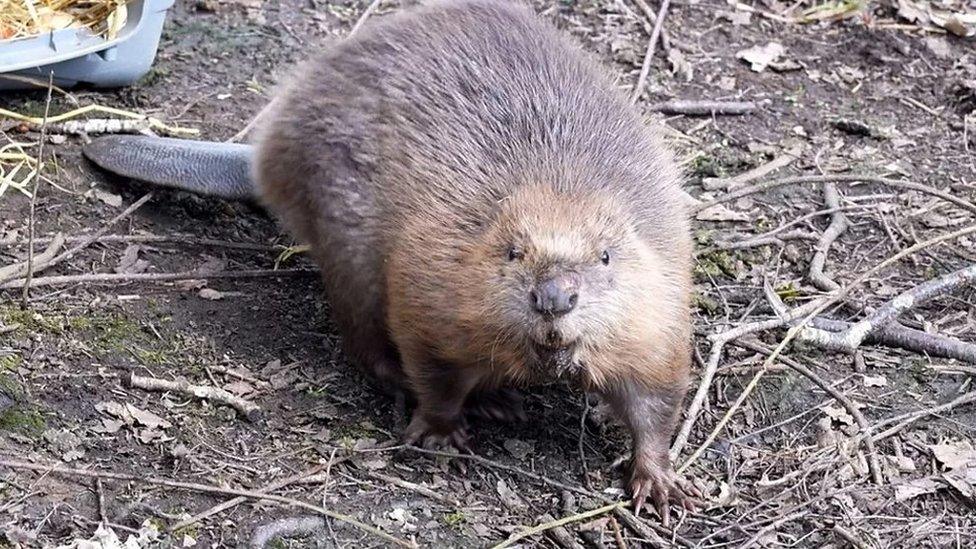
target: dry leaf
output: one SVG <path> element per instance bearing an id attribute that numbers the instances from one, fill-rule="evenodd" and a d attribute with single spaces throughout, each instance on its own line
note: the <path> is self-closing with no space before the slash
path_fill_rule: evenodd
<path id="1" fill-rule="evenodd" d="M 932 478 L 923 478 L 914 480 L 901 484 L 895 485 L 895 500 L 901 502 L 926 494 L 934 493 L 940 488 L 940 483 Z"/>
<path id="2" fill-rule="evenodd" d="M 122 205 L 122 197 L 118 195 L 96 188 L 89 192 L 94 195 L 95 198 L 104 203 L 117 208 Z"/>
<path id="3" fill-rule="evenodd" d="M 743 222 L 749 221 L 750 217 L 747 213 L 735 211 L 728 208 L 722 204 L 718 204 L 700 211 L 696 216 L 697 220 L 704 221 Z"/>
<path id="4" fill-rule="evenodd" d="M 749 63 L 752 71 L 759 72 L 763 72 L 770 64 L 774 62 L 785 53 L 785 48 L 780 44 L 775 42 L 771 42 L 763 46 L 757 45 L 747 49 L 741 50 L 736 53 L 736 57 Z"/>
<path id="5" fill-rule="evenodd" d="M 125 411 L 139 424 L 151 429 L 158 429 L 156 428 L 167 429 L 173 426 L 171 423 L 159 416 L 151 412 L 139 409 L 129 404 L 125 404 Z"/>
<path id="6" fill-rule="evenodd" d="M 969 467 L 976 467 L 976 451 L 970 443 L 966 442 L 951 443 L 928 445 L 928 449 L 933 453 L 934 457 L 948 469 L 959 469 Z"/>
<path id="7" fill-rule="evenodd" d="M 129 245 L 125 250 L 117 265 L 114 270 L 117 273 L 133 274 L 134 273 L 142 273 L 146 271 L 150 265 L 148 261 L 139 259 L 139 254 L 143 248 L 138 245 Z"/>
<path id="8" fill-rule="evenodd" d="M 888 382 L 887 378 L 883 375 L 873 376 L 867 375 L 863 375 L 863 382 L 865 387 L 883 387 L 887 386 Z"/>
<path id="9" fill-rule="evenodd" d="M 854 425 L 854 419 L 845 409 L 837 406 L 828 406 L 821 407 L 821 409 L 824 413 L 833 420 L 848 425 Z"/>

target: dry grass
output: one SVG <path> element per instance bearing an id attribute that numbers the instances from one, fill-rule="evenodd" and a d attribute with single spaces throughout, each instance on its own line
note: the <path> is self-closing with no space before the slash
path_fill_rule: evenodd
<path id="1" fill-rule="evenodd" d="M 68 28 L 89 28 L 93 33 L 112 39 L 125 24 L 127 15 L 126 5 L 129 0 L 0 0 L 0 40 L 24 38 L 56 30 Z"/>

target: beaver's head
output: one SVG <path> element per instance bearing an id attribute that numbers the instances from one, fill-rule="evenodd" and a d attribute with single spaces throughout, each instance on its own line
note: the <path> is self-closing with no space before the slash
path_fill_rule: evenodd
<path id="1" fill-rule="evenodd" d="M 640 294 L 654 288 L 646 282 L 657 273 L 658 257 L 641 241 L 625 204 L 606 192 L 561 192 L 545 187 L 527 187 L 505 199 L 477 248 L 478 275 L 486 284 L 471 283 L 483 317 L 477 320 L 495 351 L 503 349 L 525 358 L 521 361 L 532 376 L 555 377 L 567 374 L 586 374 L 586 356 L 589 351 L 612 348 L 614 338 L 625 337 L 627 323 L 632 322 L 636 306 L 647 301 Z"/>

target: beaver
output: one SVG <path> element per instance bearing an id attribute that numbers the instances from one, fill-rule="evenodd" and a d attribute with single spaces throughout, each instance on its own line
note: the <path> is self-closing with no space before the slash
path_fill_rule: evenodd
<path id="1" fill-rule="evenodd" d="M 692 335 L 690 313 L 692 245 L 679 168 L 659 135 L 622 96 L 596 62 L 531 9 L 503 0 L 442 0 L 408 9 L 374 22 L 306 63 L 279 90 L 250 147 L 139 136 L 107 136 L 85 146 L 84 155 L 105 169 L 135 178 L 227 198 L 258 197 L 295 238 L 307 244 L 322 273 L 326 295 L 348 356 L 387 387 L 407 389 L 417 402 L 405 434 L 406 442 L 467 447 L 469 414 L 515 419 L 524 416 L 515 386 L 565 378 L 603 398 L 633 436 L 628 486 L 638 512 L 649 497 L 666 523 L 670 502 L 692 509 L 698 492 L 674 473 L 667 453 L 689 379 Z"/>

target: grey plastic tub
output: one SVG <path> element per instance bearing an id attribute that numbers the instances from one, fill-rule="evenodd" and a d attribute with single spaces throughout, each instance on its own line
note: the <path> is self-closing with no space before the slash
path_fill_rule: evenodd
<path id="1" fill-rule="evenodd" d="M 36 85 L 4 77 L 9 74 L 27 77 L 47 83 L 49 71 L 54 71 L 54 84 L 61 87 L 70 87 L 81 84 L 93 87 L 119 87 L 132 84 L 148 72 L 154 60 L 167 10 L 173 5 L 174 0 L 133 0 L 127 6 L 128 13 L 126 23 L 115 39 L 109 41 L 94 35 L 86 29 L 64 29 L 29 38 L 0 41 L 0 90 L 23 89 L 37 89 Z"/>

